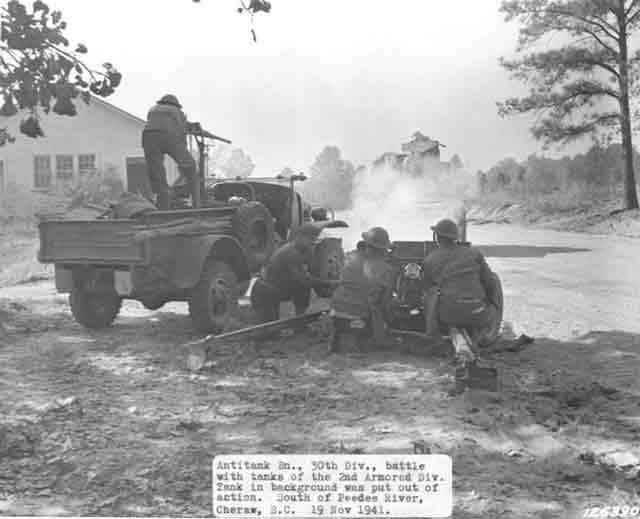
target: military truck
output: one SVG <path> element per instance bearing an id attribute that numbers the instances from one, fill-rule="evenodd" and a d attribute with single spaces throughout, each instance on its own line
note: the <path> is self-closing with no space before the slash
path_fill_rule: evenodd
<path id="1" fill-rule="evenodd" d="M 246 217 L 243 244 L 250 253 L 249 257 L 253 267 L 263 265 L 271 254 L 278 246 L 287 241 L 299 226 L 305 223 L 312 223 L 322 228 L 336 228 L 348 226 L 343 220 L 335 220 L 335 213 L 328 208 L 312 206 L 304 201 L 301 196 L 294 188 L 294 183 L 306 180 L 305 175 L 295 175 L 288 177 L 278 176 L 272 177 L 212 181 L 207 188 L 207 197 L 210 204 L 229 202 L 235 199 L 248 212 L 252 207 L 265 206 L 273 218 L 273 226 L 269 225 L 267 219 L 259 218 L 254 221 Z M 324 237 L 314 246 L 314 261 L 311 270 L 315 277 L 333 280 L 339 278 L 345 257 L 341 239 L 334 237 Z M 317 286 L 314 290 L 319 297 L 330 297 L 331 289 Z"/>
<path id="2" fill-rule="evenodd" d="M 46 218 L 39 223 L 40 246 L 38 261 L 55 264 L 55 282 L 58 293 L 68 293 L 71 310 L 75 320 L 87 328 L 98 329 L 111 325 L 117 316 L 124 299 L 139 300 L 147 309 L 157 309 L 170 301 L 188 301 L 190 315 L 197 330 L 207 333 L 218 333 L 225 329 L 237 303 L 238 297 L 246 291 L 252 278 L 267 261 L 278 243 L 288 239 L 293 231 L 307 219 L 322 227 L 347 226 L 344 222 L 329 221 L 316 211 L 316 219 L 303 211 L 303 202 L 292 186 L 305 178 L 299 175 L 287 178 L 275 177 L 269 182 L 262 180 L 215 182 L 207 187 L 204 179 L 193 206 L 161 211 L 150 208 L 144 202 L 114 205 L 113 210 L 103 217 L 90 220 Z M 326 238 L 317 244 L 314 254 L 313 274 L 326 279 L 338 278 L 344 256 L 340 239 Z M 216 137 L 199 129 L 200 175 L 204 172 L 201 141 Z M 329 297 L 327 289 L 317 291 L 320 296 Z"/>

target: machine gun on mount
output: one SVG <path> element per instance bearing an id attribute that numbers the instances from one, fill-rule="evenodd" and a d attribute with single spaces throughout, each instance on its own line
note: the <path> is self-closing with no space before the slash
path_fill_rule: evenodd
<path id="1" fill-rule="evenodd" d="M 192 136 L 196 144 L 198 151 L 198 165 L 197 172 L 199 189 L 195 190 L 194 199 L 192 202 L 193 208 L 198 208 L 202 206 L 202 198 L 205 191 L 206 163 L 207 145 L 205 140 L 217 141 L 232 145 L 232 141 L 214 134 L 203 129 L 200 122 L 190 122 L 187 126 L 187 131 L 188 135 Z"/>

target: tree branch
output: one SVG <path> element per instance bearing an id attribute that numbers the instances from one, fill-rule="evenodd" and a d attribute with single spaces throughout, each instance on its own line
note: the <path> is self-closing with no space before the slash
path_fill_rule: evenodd
<path id="1" fill-rule="evenodd" d="M 638 8 L 638 10 L 629 17 L 630 16 L 627 17 L 626 26 L 628 27 L 635 23 L 638 20 L 640 16 L 640 8 Z"/>
<path id="2" fill-rule="evenodd" d="M 21 65 L 20 64 L 20 60 L 15 57 L 11 49 L 10 49 L 6 46 L 2 45 L 1 47 L 0 45 L 0 50 L 4 52 L 14 60 L 17 66 Z"/>
<path id="3" fill-rule="evenodd" d="M 56 46 L 52 44 L 47 44 L 47 47 L 73 61 L 73 63 L 78 65 L 85 69 L 89 74 L 92 80 L 96 81 L 95 73 L 106 78 L 108 76 L 100 71 L 95 71 L 90 68 L 82 61 L 73 55 L 64 51 Z"/>
<path id="4" fill-rule="evenodd" d="M 606 43 L 597 35 L 597 33 L 591 30 L 585 28 L 581 29 L 592 37 L 604 48 L 609 52 L 611 52 L 614 56 L 618 52 L 612 47 Z"/>
<path id="5" fill-rule="evenodd" d="M 620 122 L 620 114 L 608 112 L 598 116 L 588 121 L 576 124 L 563 123 L 552 117 L 543 120 L 532 129 L 534 136 L 538 139 L 542 139 L 546 144 L 559 143 L 566 143 L 596 131 L 599 126 L 605 125 L 609 125 L 613 122 Z"/>
<path id="6" fill-rule="evenodd" d="M 634 7 L 640 5 L 640 0 L 632 0 L 632 1 L 627 9 L 626 8 L 625 14 L 625 18 L 628 19 Z"/>
<path id="7" fill-rule="evenodd" d="M 606 36 L 617 42 L 621 41 L 619 37 L 620 36 L 619 29 L 613 26 L 605 20 L 600 18 L 594 20 L 587 17 L 581 16 L 573 12 L 551 7 L 549 7 L 542 9 L 522 9 L 520 12 L 521 15 L 528 14 L 543 16 L 546 14 L 556 15 L 560 17 L 571 18 L 600 29 Z M 562 30 L 572 30 L 565 26 Z"/>
<path id="8" fill-rule="evenodd" d="M 614 75 L 617 78 L 621 77 L 620 76 L 619 71 L 617 70 L 612 66 L 605 62 L 596 59 L 590 60 L 585 59 L 584 62 L 602 68 L 602 69 L 607 71 Z"/>
<path id="9" fill-rule="evenodd" d="M 586 17 L 580 16 L 575 13 L 571 13 L 570 11 L 556 10 L 550 8 L 545 10 L 551 14 L 555 14 L 566 17 L 573 18 L 582 22 L 596 27 L 600 29 L 605 34 L 612 39 L 618 42 L 620 41 L 619 34 L 619 30 L 606 22 L 602 23 L 590 19 Z"/>

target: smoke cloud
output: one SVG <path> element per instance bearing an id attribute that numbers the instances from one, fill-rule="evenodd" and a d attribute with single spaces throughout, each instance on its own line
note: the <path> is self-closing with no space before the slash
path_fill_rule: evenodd
<path id="1" fill-rule="evenodd" d="M 417 176 L 389 167 L 379 167 L 360 170 L 355 177 L 351 210 L 339 212 L 335 217 L 346 221 L 350 227 L 339 232 L 346 251 L 354 248 L 362 232 L 374 226 L 382 226 L 389 232 L 391 240 L 407 240 L 416 241 L 429 240 L 433 237 L 430 227 L 442 218 L 451 218 L 457 220 L 465 205 L 465 199 L 470 194 L 471 182 L 470 176 L 464 171 L 443 173 L 428 170 Z"/>

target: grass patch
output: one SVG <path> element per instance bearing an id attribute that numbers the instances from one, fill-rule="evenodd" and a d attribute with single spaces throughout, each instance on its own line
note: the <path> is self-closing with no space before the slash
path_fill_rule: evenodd
<path id="1" fill-rule="evenodd" d="M 36 226 L 26 221 L 18 221 L 10 224 L 3 225 L 0 234 L 0 287 L 10 286 L 44 280 L 51 279 L 53 275 L 53 268 L 49 265 L 41 264 L 37 258 L 39 246 Z"/>

